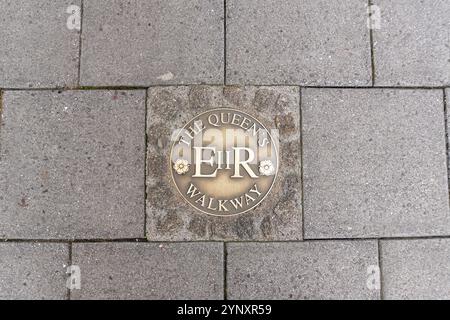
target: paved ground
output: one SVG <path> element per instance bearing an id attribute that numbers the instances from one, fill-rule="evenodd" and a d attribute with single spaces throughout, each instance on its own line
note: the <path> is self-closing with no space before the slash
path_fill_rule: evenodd
<path id="1" fill-rule="evenodd" d="M 370 0 L 370 20 L 367 0 L 225 0 L 26 0 L 0 0 L 0 114 L 0 299 L 93 299 L 97 298 L 206 299 L 317 299 L 450 299 L 450 212 L 449 208 L 447 110 L 450 105 L 450 4 L 448 0 Z M 280 130 L 281 168 L 273 190 L 257 210 L 233 218 L 211 217 L 194 212 L 180 197 L 168 177 L 170 133 L 204 110 L 220 107 L 238 108 L 254 115 L 266 125 Z M 81 289 L 66 289 L 67 267 L 72 265 L 75 284 L 81 271 Z M 82 16 L 80 32 L 76 27 L 77 5 Z"/>

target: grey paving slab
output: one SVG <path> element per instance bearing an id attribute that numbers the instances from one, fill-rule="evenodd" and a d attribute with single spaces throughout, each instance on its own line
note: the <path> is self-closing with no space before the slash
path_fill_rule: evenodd
<path id="1" fill-rule="evenodd" d="M 374 0 L 373 3 L 381 9 L 381 22 L 379 30 L 374 30 L 374 51 L 376 75 L 375 80 L 375 85 L 430 86 L 450 85 L 450 19 L 450 2 L 446 0 L 429 1 L 415 0 L 401 0 L 397 1 L 381 0 Z"/>
<path id="2" fill-rule="evenodd" d="M 5 300 L 17 300 L 66 299 L 67 292 L 66 285 L 66 269 L 68 265 L 69 257 L 68 244 L 44 243 L 6 243 L 4 242 L 0 244 L 0 299 Z"/>
<path id="3" fill-rule="evenodd" d="M 245 1 L 227 0 L 227 84 L 291 84 L 333 86 L 343 85 L 362 86 L 371 84 L 371 64 L 369 31 L 366 25 L 366 1 L 356 0 L 343 1 L 335 0 L 288 0 L 281 3 L 269 0 L 251 0 Z"/>
<path id="4" fill-rule="evenodd" d="M 71 298 L 76 299 L 214 299 L 223 299 L 223 243 L 202 243 L 174 243 L 170 244 L 146 243 L 94 243 L 74 244 L 72 259 L 74 265 L 78 265 L 82 274 L 81 289 L 72 291 Z"/>
<path id="5" fill-rule="evenodd" d="M 450 220 L 447 179 L 443 102 L 443 90 L 408 90 L 352 89 L 347 90 L 307 89 L 302 92 L 304 184 L 305 238 L 399 237 L 414 236 L 450 235 Z"/>
<path id="6" fill-rule="evenodd" d="M 297 240 L 302 238 L 301 191 L 301 169 L 299 115 L 299 89 L 295 87 L 262 87 L 182 86 L 177 87 L 151 87 L 148 92 L 148 114 L 147 195 L 147 239 L 159 241 L 223 239 L 242 240 L 278 240 L 282 239 Z M 216 217 L 200 213 L 190 206 L 179 194 L 170 176 L 169 156 L 171 145 L 170 137 L 173 130 L 181 128 L 195 116 L 206 110 L 227 107 L 245 111 L 259 120 L 269 129 L 278 129 L 280 137 L 280 166 L 277 178 L 271 192 L 258 208 L 240 215 L 231 217 Z"/>
<path id="7" fill-rule="evenodd" d="M 419 240 L 401 240 L 381 241 L 381 248 L 382 273 L 383 281 L 383 295 L 385 299 L 410 299 L 417 300 L 430 299 L 434 300 L 439 299 L 447 300 L 450 299 L 450 239 L 423 239 Z"/>
<path id="8" fill-rule="evenodd" d="M 144 217 L 145 104 L 145 91 L 93 91 L 8 91 L 3 93 L 3 106 L 0 133 L 1 156 L 0 161 L 0 238 L 15 238 L 120 238 L 143 237 Z"/>
<path id="9" fill-rule="evenodd" d="M 1 0 L 0 5 L 1 18 L 0 23 L 0 37 L 1 41 L 0 50 L 0 88 L 57 87 L 73 86 L 77 84 L 78 74 L 79 34 L 78 30 L 69 30 L 66 23 L 69 16 L 66 11 L 70 5 L 80 5 L 80 0 L 69 1 L 65 0 L 31 0 L 25 1 Z"/>
<path id="10" fill-rule="evenodd" d="M 310 299 L 379 299 L 380 295 L 379 290 L 367 285 L 368 279 L 368 268 L 378 267 L 378 250 L 376 241 L 312 241 L 314 242 L 282 243 L 232 243 L 227 245 L 227 286 L 229 299 L 293 299 L 297 300 Z"/>
<path id="11" fill-rule="evenodd" d="M 84 0 L 84 6 L 82 38 L 81 84 L 89 86 L 122 85 L 145 85 L 173 83 L 181 84 L 206 83 L 223 83 L 223 53 L 224 43 L 223 0 L 204 1 L 200 0 L 189 1 L 189 4 L 176 0 L 135 0 L 126 2 L 119 0 Z"/>

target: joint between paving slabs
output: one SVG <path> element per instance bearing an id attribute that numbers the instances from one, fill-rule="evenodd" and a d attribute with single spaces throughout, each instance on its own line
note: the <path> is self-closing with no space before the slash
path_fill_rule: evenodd
<path id="1" fill-rule="evenodd" d="M 68 267 L 72 266 L 72 244 L 73 246 L 72 242 L 69 242 L 68 245 Z M 67 291 L 66 300 L 71 300 L 71 290 L 68 286 Z"/>
<path id="2" fill-rule="evenodd" d="M 383 277 L 382 264 L 381 241 L 379 238 L 377 241 L 378 258 L 379 276 L 379 281 L 380 289 L 379 287 L 380 300 L 384 300 L 383 285 Z"/>
<path id="3" fill-rule="evenodd" d="M 80 86 L 81 78 L 81 69 L 82 41 L 82 37 L 83 21 L 84 1 L 85 0 L 80 0 L 80 21 L 79 40 L 79 45 L 78 43 L 79 48 L 78 57 L 78 66 L 77 85 Z"/>
<path id="4" fill-rule="evenodd" d="M 147 196 L 148 198 L 147 189 L 147 156 L 148 149 L 147 151 L 148 141 L 147 123 L 148 109 L 148 90 L 146 90 L 145 93 L 145 116 L 144 114 L 145 123 L 144 127 L 145 131 L 145 135 L 144 142 L 145 140 L 144 151 L 144 238 L 148 239 L 147 234 Z"/>
<path id="5" fill-rule="evenodd" d="M 253 83 L 231 84 L 223 85 L 225 84 L 198 84 L 200 83 L 190 84 L 183 83 L 179 84 L 158 84 L 142 86 L 131 85 L 129 86 L 84 86 L 62 87 L 32 88 L 9 88 L 5 87 L 0 89 L 4 91 L 62 91 L 101 90 L 147 90 L 151 88 L 166 87 L 184 87 L 199 86 L 222 87 L 226 86 L 229 87 L 246 87 L 250 86 L 255 87 L 296 87 L 302 89 L 325 89 L 335 90 L 358 89 L 364 90 L 365 89 L 381 89 L 404 90 L 445 90 L 448 86 L 329 86 L 289 84 L 290 83 L 282 84 L 257 84 Z"/>
<path id="6" fill-rule="evenodd" d="M 98 238 L 86 239 L 56 239 L 58 238 L 50 239 L 31 239 L 16 238 L 12 239 L 0 239 L 0 243 L 65 243 L 69 244 L 78 243 L 104 243 L 108 242 L 113 243 L 129 243 L 150 242 L 145 238 L 134 238 L 102 239 Z M 159 242 L 154 241 L 158 244 Z"/>
<path id="7" fill-rule="evenodd" d="M 443 89 L 443 100 L 444 120 L 445 139 L 446 153 L 446 162 L 447 176 L 447 180 L 449 199 L 449 208 L 450 206 L 450 180 L 449 161 L 449 155 L 450 157 L 449 149 L 449 145 L 448 124 L 448 119 L 447 100 L 448 98 L 446 94 L 446 89 Z"/>
<path id="8" fill-rule="evenodd" d="M 3 110 L 3 91 L 4 90 L 0 89 L 0 135 L 1 133 L 1 129 L 3 122 L 3 112 L 2 114 Z M 0 143 L 0 152 L 2 147 Z M 1 161 L 1 157 L 0 159 Z"/>
<path id="9" fill-rule="evenodd" d="M 302 122 L 303 124 L 302 113 L 302 88 L 299 88 L 299 125 L 300 139 L 299 143 L 300 145 L 300 159 L 301 163 L 300 168 L 300 179 L 301 189 L 300 187 L 301 193 L 301 211 L 302 217 L 301 215 L 302 223 L 302 230 L 301 232 L 303 241 L 305 238 L 304 223 L 305 219 L 304 202 L 304 191 L 303 170 L 303 127 Z"/>
<path id="10" fill-rule="evenodd" d="M 224 63 L 224 71 L 223 69 L 224 75 L 224 85 L 228 84 L 227 83 L 226 77 L 227 75 L 227 45 L 226 41 L 227 31 L 227 4 L 226 0 L 224 0 L 224 57 L 223 55 Z"/>
<path id="11" fill-rule="evenodd" d="M 80 238 L 76 239 L 21 239 L 17 238 L 11 239 L 0 239 L 0 243 L 139 243 L 162 244 L 193 243 L 240 243 L 260 243 L 264 244 L 271 243 L 288 243 L 311 242 L 343 241 L 353 242 L 351 241 L 357 241 L 392 240 L 422 240 L 445 239 L 450 239 L 450 235 L 443 235 L 441 236 L 423 236 L 401 237 L 378 237 L 356 238 L 307 238 L 303 240 L 272 240 L 268 241 L 254 240 L 218 240 L 214 239 L 196 240 L 179 240 L 175 241 L 149 240 L 146 238 L 117 238 L 103 239 L 99 238 L 85 239 Z"/>
<path id="12" fill-rule="evenodd" d="M 73 91 L 90 90 L 139 90 L 148 90 L 150 86 L 78 86 L 80 87 L 68 88 L 67 89 L 68 91 L 73 90 Z"/>
<path id="13" fill-rule="evenodd" d="M 4 90 L 0 89 L 0 126 L 1 124 L 3 105 L 3 91 Z"/>
<path id="14" fill-rule="evenodd" d="M 372 14 L 370 9 L 373 4 L 373 0 L 368 0 L 368 10 L 367 10 L 369 25 L 369 36 L 370 46 L 371 66 L 371 77 L 372 87 L 376 86 L 375 85 L 375 65 L 374 48 L 373 33 L 373 29 L 371 17 Z"/>

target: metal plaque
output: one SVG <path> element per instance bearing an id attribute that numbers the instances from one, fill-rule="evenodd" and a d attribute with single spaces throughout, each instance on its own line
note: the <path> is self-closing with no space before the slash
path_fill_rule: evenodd
<path id="1" fill-rule="evenodd" d="M 270 131 L 260 122 L 252 116 L 241 111 L 227 108 L 221 108 L 208 111 L 198 115 L 173 135 L 173 144 L 170 156 L 171 173 L 175 184 L 182 197 L 192 206 L 203 213 L 216 216 L 228 216 L 240 214 L 248 211 L 259 205 L 269 193 L 275 181 L 278 169 L 278 136 L 276 131 Z"/>

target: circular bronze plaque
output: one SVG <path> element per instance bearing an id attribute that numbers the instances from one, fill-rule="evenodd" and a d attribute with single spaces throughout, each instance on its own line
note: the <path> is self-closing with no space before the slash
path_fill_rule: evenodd
<path id="1" fill-rule="evenodd" d="M 237 110 L 224 108 L 206 111 L 193 119 L 174 135 L 174 141 L 170 155 L 171 171 L 174 183 L 183 197 L 191 206 L 204 213 L 217 216 L 227 216 L 241 214 L 254 208 L 261 203 L 270 191 L 274 183 L 278 169 L 277 136 L 276 132 L 270 132 L 256 119 L 250 115 Z"/>

